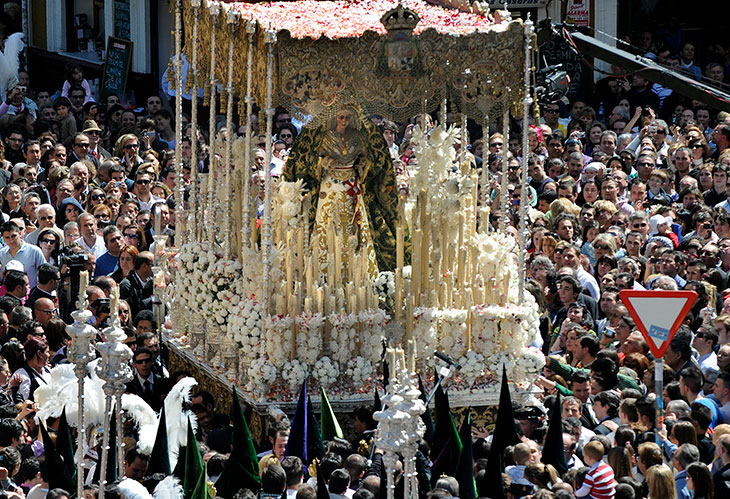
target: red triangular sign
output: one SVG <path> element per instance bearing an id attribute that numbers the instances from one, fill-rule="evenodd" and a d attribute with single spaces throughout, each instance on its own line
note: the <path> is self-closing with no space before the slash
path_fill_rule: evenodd
<path id="1" fill-rule="evenodd" d="M 697 293 L 693 291 L 664 291 L 624 290 L 619 293 L 621 299 L 646 341 L 653 355 L 658 359 L 663 356 L 670 342 L 697 298 Z"/>

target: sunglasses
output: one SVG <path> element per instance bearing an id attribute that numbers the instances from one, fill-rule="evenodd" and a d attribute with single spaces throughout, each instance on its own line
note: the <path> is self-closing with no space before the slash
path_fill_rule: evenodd
<path id="1" fill-rule="evenodd" d="M 151 181 L 149 180 L 139 179 L 141 180 L 136 180 L 135 183 L 139 185 L 146 185 L 151 183 Z"/>
<path id="2" fill-rule="evenodd" d="M 106 194 L 95 194 L 91 196 L 91 198 L 93 201 L 104 200 L 106 196 L 104 195 Z"/>
<path id="3" fill-rule="evenodd" d="M 56 242 L 55 240 L 51 239 L 44 239 L 40 241 L 40 243 L 51 244 L 55 244 Z"/>
<path id="4" fill-rule="evenodd" d="M 554 114 L 555 113 L 559 113 L 559 109 L 546 109 L 545 111 L 546 115 L 548 113 Z"/>
<path id="5" fill-rule="evenodd" d="M 489 147 L 501 147 L 505 144 L 501 143 L 491 143 L 490 142 Z"/>
<path id="6" fill-rule="evenodd" d="M 124 149 L 137 149 L 139 148 L 139 144 L 128 144 L 124 146 Z"/>
<path id="7" fill-rule="evenodd" d="M 132 239 L 139 239 L 138 235 L 134 234 L 124 234 L 124 237 Z"/>
<path id="8" fill-rule="evenodd" d="M 90 143 L 86 142 L 82 143 L 75 143 L 74 145 L 78 147 L 86 148 L 90 147 Z"/>
<path id="9" fill-rule="evenodd" d="M 606 245 L 595 245 L 594 248 L 599 250 L 606 251 L 610 249 L 610 247 Z"/>
<path id="10" fill-rule="evenodd" d="M 656 166 L 652 163 L 645 162 L 641 162 L 637 164 L 637 166 L 642 167 L 654 168 Z"/>
<path id="11" fill-rule="evenodd" d="M 293 138 L 293 135 L 291 134 L 282 134 L 281 133 L 280 138 L 284 139 L 285 138 Z"/>
<path id="12" fill-rule="evenodd" d="M 135 364 L 139 365 L 146 364 L 150 364 L 154 361 L 150 358 L 146 359 L 139 359 L 135 361 Z"/>
<path id="13" fill-rule="evenodd" d="M 689 147 L 692 149 L 696 149 L 703 148 L 702 144 L 694 144 Z"/>

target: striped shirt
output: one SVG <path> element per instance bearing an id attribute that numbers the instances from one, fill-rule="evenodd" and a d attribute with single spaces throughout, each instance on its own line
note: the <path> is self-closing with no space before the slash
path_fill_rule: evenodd
<path id="1" fill-rule="evenodd" d="M 602 461 L 600 461 L 591 466 L 585 477 L 582 487 L 575 492 L 575 497 L 589 497 L 595 499 L 610 499 L 614 497 L 617 483 L 614 478 L 614 473 L 612 468 L 607 464 Z"/>

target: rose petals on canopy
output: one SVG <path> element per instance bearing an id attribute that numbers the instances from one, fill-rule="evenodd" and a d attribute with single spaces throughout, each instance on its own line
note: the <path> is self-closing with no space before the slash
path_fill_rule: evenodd
<path id="1" fill-rule="evenodd" d="M 384 36 L 386 31 L 380 20 L 383 14 L 398 5 L 397 1 L 385 0 L 349 1 L 345 0 L 331 1 L 302 0 L 293 2 L 249 3 L 229 2 L 228 5 L 240 13 L 244 19 L 258 21 L 264 29 L 288 30 L 292 38 L 298 39 L 307 38 L 318 39 L 322 37 L 332 39 L 356 37 L 362 36 L 368 29 Z M 403 0 L 402 5 L 415 11 L 422 18 L 413 33 L 418 34 L 432 27 L 440 34 L 461 35 L 482 31 L 486 31 L 495 26 L 494 21 L 484 15 L 467 13 L 456 10 L 449 10 L 429 4 L 421 0 Z"/>

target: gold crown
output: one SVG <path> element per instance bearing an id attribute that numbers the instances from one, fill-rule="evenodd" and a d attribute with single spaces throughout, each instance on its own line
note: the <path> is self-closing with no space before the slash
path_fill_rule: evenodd
<path id="1" fill-rule="evenodd" d="M 407 30 L 412 31 L 420 21 L 420 16 L 414 11 L 404 7 L 401 3 L 398 6 L 385 13 L 381 18 L 381 22 L 388 31 L 401 30 Z"/>

